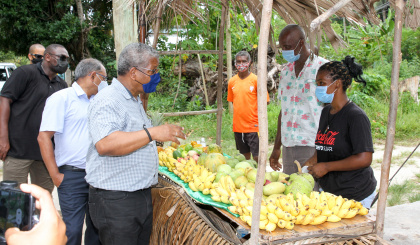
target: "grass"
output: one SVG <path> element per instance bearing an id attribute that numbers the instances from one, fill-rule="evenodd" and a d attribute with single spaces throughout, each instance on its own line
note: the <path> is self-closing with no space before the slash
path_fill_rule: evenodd
<path id="1" fill-rule="evenodd" d="M 416 175 L 415 179 L 409 180 L 405 180 L 404 183 L 400 184 L 394 184 L 389 187 L 388 192 L 388 196 L 387 201 L 389 206 L 393 206 L 398 205 L 405 203 L 410 203 L 415 202 L 420 200 L 420 174 L 416 174 Z"/>

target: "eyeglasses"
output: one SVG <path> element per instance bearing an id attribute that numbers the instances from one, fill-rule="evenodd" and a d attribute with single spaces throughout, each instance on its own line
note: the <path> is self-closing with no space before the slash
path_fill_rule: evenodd
<path id="1" fill-rule="evenodd" d="M 51 55 L 53 55 L 60 58 L 58 59 L 61 61 L 68 61 L 69 57 L 68 57 L 64 55 L 59 56 L 59 55 L 48 53 Z"/>
<path id="2" fill-rule="evenodd" d="M 98 73 L 95 73 L 104 79 L 103 80 L 103 81 L 107 81 L 108 77 Z"/>
<path id="3" fill-rule="evenodd" d="M 157 74 L 159 72 L 159 68 L 153 69 L 153 70 L 141 67 L 138 67 L 140 68 L 134 66 L 134 68 L 135 68 L 142 73 L 150 77 L 151 76 Z M 147 70 L 152 72 L 152 74 L 148 75 L 150 74 L 147 74 L 139 69 L 139 68 Z"/>
<path id="4" fill-rule="evenodd" d="M 45 56 L 38 54 L 34 54 L 30 53 L 30 55 L 34 56 L 36 59 L 41 59 Z"/>

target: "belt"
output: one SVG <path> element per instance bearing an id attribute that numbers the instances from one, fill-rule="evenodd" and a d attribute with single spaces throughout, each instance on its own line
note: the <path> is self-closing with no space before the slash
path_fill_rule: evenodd
<path id="1" fill-rule="evenodd" d="M 97 192 L 128 192 L 130 191 L 125 191 L 111 190 L 107 190 L 94 187 L 91 185 L 89 185 L 89 188 L 92 189 Z M 149 188 L 140 189 L 132 192 L 139 192 L 147 190 L 151 188 L 152 187 L 147 187 Z"/>
<path id="2" fill-rule="evenodd" d="M 81 172 L 85 172 L 85 169 L 79 168 L 74 166 L 66 165 L 62 165 L 64 166 L 60 166 L 58 169 L 61 171 L 66 171 Z"/>

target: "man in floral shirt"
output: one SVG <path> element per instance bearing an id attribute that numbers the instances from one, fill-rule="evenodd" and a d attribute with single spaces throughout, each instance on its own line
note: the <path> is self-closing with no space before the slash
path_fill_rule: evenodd
<path id="1" fill-rule="evenodd" d="M 322 103 L 318 101 L 315 95 L 316 84 L 315 80 L 317 72 L 320 66 L 328 61 L 312 53 L 305 45 L 306 36 L 303 30 L 299 25 L 292 24 L 285 27 L 281 32 L 279 37 L 279 41 L 283 57 L 288 63 L 281 72 L 279 86 L 279 92 L 278 97 L 281 102 L 282 109 L 279 115 L 277 131 L 274 148 L 269 160 L 271 167 L 275 170 L 279 170 L 282 166 L 279 162 L 281 151 L 280 147 L 283 145 L 283 152 L 282 157 L 283 167 L 283 173 L 290 174 L 297 172 L 297 167 L 294 163 L 294 160 L 298 160 L 302 164 L 314 154 L 315 148 L 314 144 L 320 116 L 322 109 Z"/>

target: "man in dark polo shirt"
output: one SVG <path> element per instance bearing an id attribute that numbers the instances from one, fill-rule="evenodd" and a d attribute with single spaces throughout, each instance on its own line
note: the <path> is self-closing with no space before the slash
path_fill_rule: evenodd
<path id="1" fill-rule="evenodd" d="M 43 111 L 46 100 L 50 95 L 57 91 L 67 87 L 65 81 L 58 77 L 57 73 L 61 74 L 67 70 L 68 64 L 68 52 L 62 45 L 56 44 L 51 44 L 46 48 L 43 61 L 39 63 L 22 66 L 15 70 L 4 85 L 0 93 L 0 159 L 4 161 L 3 180 L 14 180 L 22 183 L 26 183 L 30 172 L 31 182 L 40 186 L 52 192 L 54 186 L 42 158 L 37 140 Z"/>

